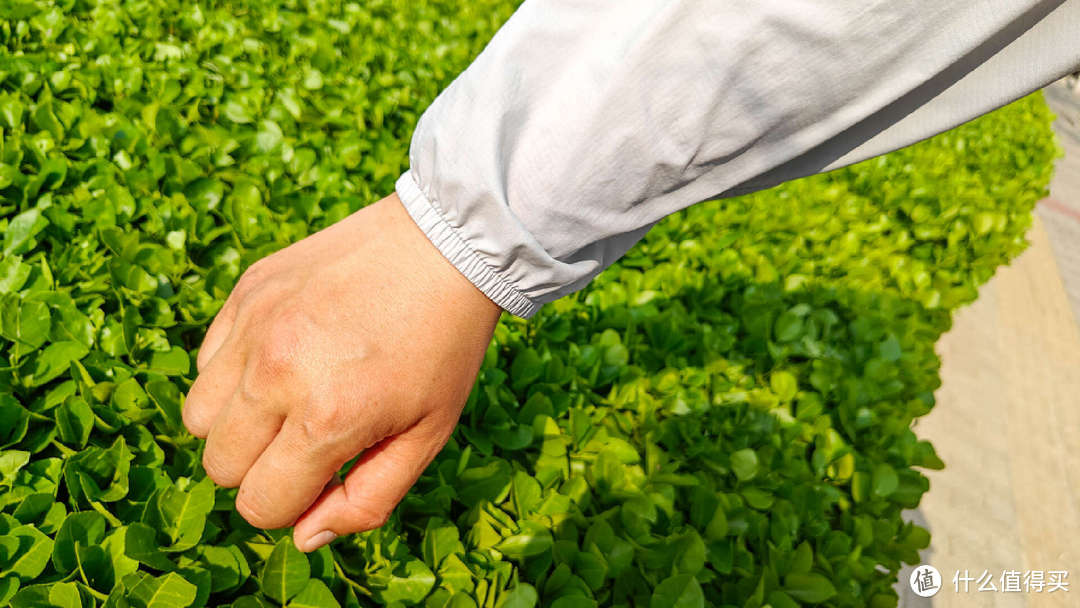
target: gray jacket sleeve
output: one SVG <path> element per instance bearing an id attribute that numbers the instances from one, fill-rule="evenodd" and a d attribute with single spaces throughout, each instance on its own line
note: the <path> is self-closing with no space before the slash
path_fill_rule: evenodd
<path id="1" fill-rule="evenodd" d="M 442 253 L 486 295 L 510 313 L 528 318 L 543 304 L 581 288 L 622 255 L 664 216 L 701 201 L 748 193 L 804 176 L 835 169 L 915 143 L 984 114 L 1045 86 L 1080 66 L 1080 0 L 797 0 L 525 0 L 478 56 L 432 103 L 419 119 L 411 141 L 408 170 L 397 179 L 396 191 L 411 216 Z"/>

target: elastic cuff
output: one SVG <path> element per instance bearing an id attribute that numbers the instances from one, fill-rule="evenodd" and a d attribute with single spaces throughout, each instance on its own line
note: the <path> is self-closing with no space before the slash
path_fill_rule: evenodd
<path id="1" fill-rule="evenodd" d="M 446 220 L 438 206 L 423 193 L 410 170 L 406 170 L 396 181 L 395 190 L 408 213 L 439 251 L 470 281 L 491 300 L 511 314 L 527 319 L 533 316 L 540 307 L 507 281 L 476 252 L 450 223 Z"/>

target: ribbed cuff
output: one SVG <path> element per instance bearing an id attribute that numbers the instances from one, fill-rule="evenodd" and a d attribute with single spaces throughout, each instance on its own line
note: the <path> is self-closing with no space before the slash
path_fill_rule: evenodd
<path id="1" fill-rule="evenodd" d="M 540 307 L 517 289 L 484 260 L 446 219 L 435 201 L 430 201 L 420 188 L 410 170 L 406 170 L 396 181 L 395 190 L 408 213 L 438 250 L 471 282 L 490 299 L 509 313 L 527 319 L 533 316 Z"/>

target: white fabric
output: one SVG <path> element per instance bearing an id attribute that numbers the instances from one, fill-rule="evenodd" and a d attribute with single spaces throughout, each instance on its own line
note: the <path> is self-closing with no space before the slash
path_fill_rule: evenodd
<path id="1" fill-rule="evenodd" d="M 528 318 L 543 304 L 581 288 L 622 255 L 663 217 L 697 202 L 748 193 L 811 174 L 839 168 L 925 139 L 1027 95 L 1080 67 L 1080 0 L 904 0 L 525 0 L 475 60 L 434 101 L 419 119 L 410 146 L 410 167 L 396 182 L 396 191 L 412 217 L 444 255 L 487 296 L 512 314 Z"/>

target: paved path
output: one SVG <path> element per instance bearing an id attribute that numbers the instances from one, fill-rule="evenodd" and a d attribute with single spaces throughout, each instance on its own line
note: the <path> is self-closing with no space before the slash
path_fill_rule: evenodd
<path id="1" fill-rule="evenodd" d="M 1052 194 L 1038 207 L 1038 213 L 1044 221 L 1066 290 L 1077 318 L 1080 323 L 1080 89 L 1067 87 L 1063 80 L 1045 89 L 1045 94 L 1048 104 L 1057 115 L 1054 126 L 1059 142 L 1066 151 L 1066 156 L 1058 161 L 1050 188 Z"/>
<path id="2" fill-rule="evenodd" d="M 1054 126 L 1067 157 L 1059 159 L 1049 198 L 1040 203 L 1028 238 L 1032 246 L 982 288 L 977 302 L 955 314 L 953 329 L 938 342 L 943 384 L 936 394 L 937 403 L 932 412 L 917 422 L 916 434 L 931 441 L 946 464 L 944 471 L 930 471 L 931 489 L 910 517 L 931 529 L 932 544 L 922 557 L 941 571 L 946 585 L 933 600 L 902 594 L 902 606 L 946 608 L 968 606 L 1080 606 L 1080 324 L 1080 101 L 1059 82 L 1046 90 L 1047 101 L 1059 116 Z M 999 590 L 1004 570 L 1069 570 L 1070 592 L 1040 593 L 979 592 L 973 584 L 969 593 L 956 593 L 951 579 L 958 570 L 976 577 L 989 570 Z"/>

